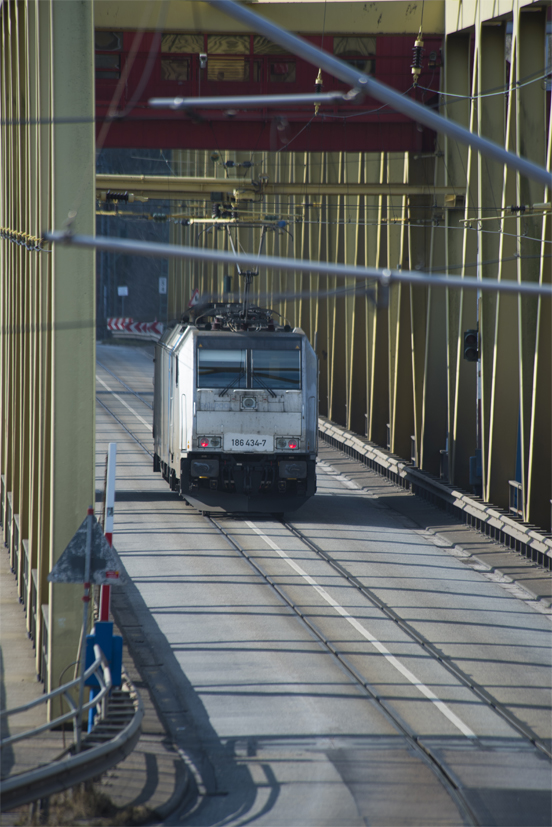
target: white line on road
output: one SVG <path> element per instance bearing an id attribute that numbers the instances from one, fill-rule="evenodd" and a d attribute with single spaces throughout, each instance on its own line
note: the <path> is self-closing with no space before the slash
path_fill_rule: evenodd
<path id="1" fill-rule="evenodd" d="M 101 383 L 108 391 L 112 393 L 114 397 L 120 401 L 135 417 L 145 425 L 148 429 L 151 428 L 151 423 L 149 423 L 145 420 L 130 406 L 116 393 L 96 374 L 96 381 Z"/>
<path id="2" fill-rule="evenodd" d="M 342 483 L 348 488 L 358 490 L 362 490 L 362 487 L 355 482 L 349 479 L 328 463 L 322 460 L 317 460 L 317 467 L 321 469 L 326 475 Z"/>
<path id="3" fill-rule="evenodd" d="M 269 537 L 260 530 L 253 522 L 246 520 L 246 524 L 258 535 L 298 574 L 310 585 L 314 588 L 323 599 L 340 615 L 346 620 L 368 641 L 384 656 L 386 660 L 426 697 L 430 700 L 449 721 L 467 737 L 472 738 L 477 737 L 473 731 L 443 702 L 422 682 L 394 656 L 390 653 L 388 649 L 370 633 L 367 629 L 336 601 L 310 576 Z"/>

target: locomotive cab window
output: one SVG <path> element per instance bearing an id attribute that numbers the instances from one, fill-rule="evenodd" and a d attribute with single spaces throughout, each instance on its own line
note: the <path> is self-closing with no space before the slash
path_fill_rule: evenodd
<path id="1" fill-rule="evenodd" d="M 238 350 L 198 349 L 198 388 L 223 388 L 229 385 L 235 388 L 246 388 L 246 350 Z"/>
<path id="2" fill-rule="evenodd" d="M 299 350 L 227 349 L 204 349 L 200 346 L 197 351 L 197 388 L 246 389 L 301 390 L 301 354 Z"/>
<path id="3" fill-rule="evenodd" d="M 295 390 L 301 390 L 301 364 L 299 351 L 271 351 L 256 350 L 252 352 L 252 380 L 251 384 L 252 388 L 290 389 Z"/>

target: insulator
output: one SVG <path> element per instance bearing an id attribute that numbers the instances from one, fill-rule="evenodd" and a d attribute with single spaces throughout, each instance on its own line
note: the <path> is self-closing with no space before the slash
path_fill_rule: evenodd
<path id="1" fill-rule="evenodd" d="M 421 69 L 422 64 L 423 48 L 423 41 L 419 41 L 417 40 L 412 50 L 413 54 L 413 61 L 411 65 L 411 69 Z"/>
<path id="2" fill-rule="evenodd" d="M 168 215 L 167 214 L 159 213 L 153 213 L 152 216 L 152 220 L 158 222 L 162 222 L 167 221 L 168 217 Z"/>
<path id="3" fill-rule="evenodd" d="M 413 52 L 412 59 L 411 70 L 413 77 L 413 85 L 417 87 L 418 78 L 421 73 L 424 41 L 422 39 L 422 32 L 420 30 L 412 51 Z"/>
<path id="4" fill-rule="evenodd" d="M 122 201 L 129 202 L 129 192 L 123 192 L 107 191 L 105 201 Z"/>

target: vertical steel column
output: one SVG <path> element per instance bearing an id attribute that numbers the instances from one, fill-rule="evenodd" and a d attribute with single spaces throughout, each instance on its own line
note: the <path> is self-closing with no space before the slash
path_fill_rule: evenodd
<path id="1" fill-rule="evenodd" d="M 94 485 L 95 291 L 95 258 L 89 253 L 58 245 L 53 251 L 52 310 L 52 454 L 51 469 L 52 491 L 52 513 L 49 568 L 53 567 L 81 522 L 94 495 Z M 95 232 L 95 187 L 93 114 L 94 108 L 93 44 L 93 4 L 67 1 L 51 3 L 52 100 L 54 118 L 90 117 L 90 123 L 72 125 L 57 123 L 53 125 L 52 162 L 52 217 L 54 226 L 62 227 L 70 212 L 75 214 L 73 225 L 76 232 Z M 80 589 L 76 586 L 50 584 L 48 691 L 56 687 L 62 671 L 74 660 L 77 649 L 81 609 Z"/>
<path id="2" fill-rule="evenodd" d="M 362 294 L 357 295 L 356 287 L 361 287 L 351 278 L 348 282 L 353 293 L 347 297 L 348 310 L 347 317 L 351 328 L 350 339 L 350 350 L 347 380 L 347 402 L 348 418 L 347 427 L 359 433 L 364 433 L 366 424 L 365 418 L 367 409 L 366 364 L 366 340 L 367 336 L 366 301 Z M 351 263 L 364 266 L 366 256 L 364 224 L 366 220 L 365 204 L 366 198 L 362 196 L 349 197 L 349 213 L 347 217 L 347 234 L 351 236 L 350 245 L 355 253 Z M 347 168 L 348 180 L 355 183 L 363 182 L 365 158 L 363 153 L 354 153 Z"/>
<path id="3" fill-rule="evenodd" d="M 447 351 L 447 296 L 444 290 L 428 288 L 427 293 L 426 330 L 424 345 L 423 366 L 422 409 L 420 419 L 420 430 L 416 434 L 416 446 L 419 453 L 419 463 L 420 467 L 439 477 L 441 469 L 441 452 L 445 451 L 448 418 L 447 367 L 446 355 Z M 434 205 L 432 210 L 426 213 L 426 220 L 431 218 L 431 228 L 427 235 L 426 262 L 431 271 L 443 272 L 445 268 L 446 228 L 445 207 Z M 433 174 L 436 185 L 442 183 L 445 177 L 446 170 L 440 144 L 437 139 Z"/>
<path id="4" fill-rule="evenodd" d="M 330 419 L 342 425 L 346 425 L 346 378 L 345 341 L 346 335 L 344 298 L 333 295 L 328 302 L 330 310 L 328 330 L 329 336 L 328 344 L 329 362 L 329 415 Z M 328 237 L 329 246 L 328 253 L 328 260 L 334 262 L 344 261 L 344 228 L 343 224 L 344 206 L 344 196 L 333 196 L 328 199 L 330 203 L 330 221 L 334 226 L 329 228 Z M 328 182 L 344 183 L 344 153 L 328 153 Z M 333 290 L 343 287 L 343 281 L 335 278 L 327 279 L 328 285 Z"/>
<path id="5" fill-rule="evenodd" d="M 482 218 L 490 218 L 495 212 L 497 219 L 477 223 L 479 262 L 498 262 L 494 264 L 479 263 L 478 274 L 480 278 L 497 278 L 499 267 L 501 229 L 503 225 L 498 216 L 501 205 L 504 170 L 503 165 L 478 156 L 478 200 Z M 481 426 L 480 439 L 483 462 L 483 479 L 487 479 L 488 451 L 488 436 L 490 428 L 491 396 L 494 354 L 494 334 L 496 326 L 497 296 L 486 292 L 481 295 L 479 309 L 481 392 Z M 483 23 L 478 36 L 479 53 L 477 90 L 480 95 L 489 89 L 498 89 L 504 86 L 506 78 L 505 49 L 505 26 L 501 24 L 490 26 Z M 505 104 L 503 95 L 485 98 L 478 108 L 478 132 L 499 143 L 504 143 L 505 117 Z"/>
<path id="6" fill-rule="evenodd" d="M 390 418 L 389 397 L 389 369 L 388 346 L 389 316 L 387 306 L 376 307 L 368 305 L 369 341 L 367 347 L 368 382 L 367 435 L 369 439 L 384 447 L 387 443 L 387 426 Z M 377 197 L 376 226 L 370 236 L 372 242 L 371 257 L 370 261 L 380 268 L 388 267 L 387 250 L 387 224 L 383 222 L 387 215 L 387 200 L 383 194 L 387 177 L 386 154 L 377 153 L 372 175 L 374 180 L 382 184 L 382 194 Z M 378 302 L 384 300 L 381 291 L 377 291 Z"/>
<path id="7" fill-rule="evenodd" d="M 508 480 L 515 478 L 519 422 L 519 407 L 520 403 L 518 307 L 515 297 L 500 295 L 496 299 L 492 345 L 492 361 L 486 374 L 486 380 L 491 385 L 484 394 L 489 396 L 489 429 L 485 446 L 483 473 L 483 497 L 503 507 L 508 507 Z M 517 152 L 517 82 L 519 75 L 519 3 L 515 0 L 513 5 L 511 47 L 510 55 L 504 55 L 510 63 L 504 143 L 507 149 Z M 499 238 L 499 262 L 498 277 L 502 280 L 517 280 L 517 257 L 520 250 L 515 227 L 516 221 L 502 221 L 501 234 Z M 505 168 L 503 178 L 501 208 L 517 203 L 518 191 L 517 173 Z M 492 332 L 486 324 L 487 333 Z"/>
<path id="8" fill-rule="evenodd" d="M 537 320 L 540 306 L 541 311 L 545 309 L 538 300 L 520 296 L 518 300 L 520 387 L 520 467 L 516 469 L 521 477 L 524 506 L 524 519 L 529 520 L 528 476 L 530 445 L 536 443 L 532 434 L 532 401 L 535 378 L 535 358 L 537 354 Z M 516 96 L 516 119 L 517 131 L 516 140 L 518 151 L 530 159 L 542 165 L 546 163 L 546 135 L 545 110 L 541 84 L 537 82 L 518 88 Z M 542 71 L 545 48 L 546 9 L 520 9 L 518 59 L 518 80 L 537 75 Z M 541 240 L 543 219 L 540 215 L 530 216 L 519 212 L 516 221 L 510 220 L 510 225 L 516 224 L 519 237 L 519 256 L 517 262 L 517 280 L 538 282 L 541 268 Z M 542 186 L 517 174 L 517 204 L 522 205 L 543 202 L 545 192 Z M 547 488 L 546 471 L 541 478 L 541 484 L 533 487 L 534 499 L 531 510 L 535 518 L 546 519 L 546 505 L 543 495 Z M 547 437 L 542 431 L 539 440 L 541 462 L 545 468 Z M 550 470 L 552 457 L 548 446 L 548 466 Z M 550 445 L 550 427 L 548 433 L 548 445 Z"/>
<path id="9" fill-rule="evenodd" d="M 415 462 L 420 466 L 421 440 L 424 403 L 424 374 L 426 367 L 426 343 L 428 328 L 428 288 L 418 288 L 410 287 L 410 329 L 412 372 L 413 435 L 415 444 Z M 411 196 L 408 211 L 409 222 L 407 226 L 408 244 L 408 258 L 407 265 L 410 270 L 425 270 L 429 267 L 430 229 L 426 223 L 430 216 L 430 200 L 425 196 Z M 416 158 L 410 154 L 408 183 L 427 183 L 433 179 L 434 159 Z M 436 389 L 436 404 L 440 390 Z M 441 391 L 444 395 L 444 386 Z"/>
<path id="10" fill-rule="evenodd" d="M 448 477 L 450 481 L 467 489 L 469 485 L 468 468 L 468 457 L 475 451 L 476 429 L 476 370 L 473 364 L 464 364 L 462 357 L 462 333 L 468 321 L 473 322 L 475 318 L 475 297 L 471 299 L 473 307 L 465 308 L 464 303 L 470 301 L 458 290 L 447 290 L 447 363 L 448 397 Z M 444 53 L 445 91 L 458 95 L 470 96 L 470 36 L 462 34 L 447 36 Z M 468 154 L 464 145 L 445 139 L 445 153 L 447 176 L 446 183 L 464 193 L 468 183 Z M 446 246 L 447 266 L 453 266 L 464 262 L 463 255 L 466 248 L 463 243 L 462 221 L 465 216 L 464 209 L 451 209 L 446 212 L 447 225 Z M 448 99 L 446 116 L 467 127 L 470 119 L 469 100 Z"/>
<path id="11" fill-rule="evenodd" d="M 401 284 L 391 286 L 389 293 L 389 306 L 388 315 L 389 323 L 388 346 L 389 368 L 389 428 L 390 450 L 403 457 L 409 457 L 413 430 L 412 377 L 412 359 L 410 351 L 410 290 Z M 405 227 L 406 211 L 406 196 L 387 195 L 387 259 L 391 268 L 406 267 L 408 259 L 405 247 L 406 231 Z M 389 153 L 387 160 L 387 181 L 394 183 L 404 183 L 408 181 L 408 155 L 404 153 Z"/>

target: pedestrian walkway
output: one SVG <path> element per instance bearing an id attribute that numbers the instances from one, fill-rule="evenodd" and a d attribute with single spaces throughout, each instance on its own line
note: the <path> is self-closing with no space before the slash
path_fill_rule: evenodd
<path id="1" fill-rule="evenodd" d="M 95 785 L 95 792 L 108 797 L 113 806 L 107 808 L 108 814 L 90 814 L 89 820 L 95 824 L 128 823 L 120 820 L 126 810 L 129 814 L 129 823 L 160 824 L 183 799 L 187 793 L 187 776 L 183 762 L 173 746 L 157 714 L 148 691 L 125 645 L 123 660 L 128 676 L 137 688 L 145 707 L 141 737 L 134 751 L 122 762 L 104 774 Z M 16 580 L 11 570 L 9 555 L 5 547 L 0 547 L 0 700 L 2 708 L 13 708 L 27 703 L 43 695 L 43 685 L 36 677 L 34 644 L 27 636 L 24 610 L 18 599 Z M 55 731 L 7 747 L 1 754 L 1 776 L 6 777 L 54 760 L 63 750 L 63 733 Z M 41 705 L 30 711 L 8 719 L 2 730 L 2 738 L 46 723 L 46 705 Z M 0 815 L 0 827 L 12 827 L 26 823 L 29 804 L 19 810 Z M 58 820 L 51 811 L 48 823 L 72 824 L 71 820 Z M 66 731 L 67 744 L 72 736 Z M 79 819 L 79 824 L 87 824 L 86 820 Z M 96 797 L 105 804 L 102 795 Z"/>

